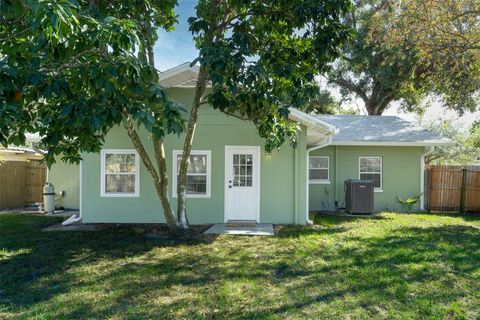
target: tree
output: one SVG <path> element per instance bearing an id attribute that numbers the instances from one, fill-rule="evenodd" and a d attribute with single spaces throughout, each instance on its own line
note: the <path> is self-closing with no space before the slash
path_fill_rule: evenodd
<path id="1" fill-rule="evenodd" d="M 29 14 L 21 17 L 12 5 L 2 12 L 2 19 L 7 19 L 11 24 L 3 24 L 0 35 L 2 42 L 1 56 L 6 58 L 1 74 L 9 83 L 1 89 L 2 112 L 12 109 L 8 117 L 0 120 L 1 142 L 22 138 L 24 131 L 41 132 L 43 144 L 48 148 L 47 162 L 52 164 L 55 155 L 63 154 L 63 160 L 79 161 L 81 152 L 98 152 L 109 129 L 115 125 L 123 124 L 154 182 L 168 224 L 172 230 L 188 228 L 185 200 L 187 168 L 200 107 L 208 104 L 226 114 L 254 123 L 259 133 L 266 141 L 265 148 L 270 151 L 288 141 L 295 145 L 296 126 L 288 121 L 289 107 L 302 108 L 319 91 L 313 80 L 316 73 L 326 70 L 327 64 L 338 56 L 340 44 L 348 38 L 349 30 L 341 21 L 341 16 L 350 9 L 348 0 L 302 1 L 250 1 L 200 0 L 197 6 L 197 15 L 188 20 L 200 54 L 193 63 L 200 63 L 200 68 L 192 106 L 187 110 L 175 104 L 158 84 L 158 75 L 153 65 L 152 45 L 156 38 L 156 26 L 170 28 L 174 2 L 148 2 L 150 7 L 157 7 L 160 19 L 145 16 L 147 9 L 117 8 L 104 1 L 75 4 L 61 1 L 34 3 L 18 1 Z M 179 173 L 177 216 L 175 216 L 167 195 L 168 181 L 163 140 L 169 134 L 178 134 L 185 131 L 185 138 Z M 28 82 L 28 71 L 18 75 L 24 68 L 15 59 L 20 55 L 32 70 L 37 66 L 55 66 L 38 75 L 39 80 L 34 83 Z M 148 154 L 138 132 L 141 125 L 151 134 L 154 151 L 154 161 Z M 22 45 L 32 39 L 41 48 L 40 55 L 31 51 L 32 46 Z M 185 128 L 183 111 L 188 113 L 188 120 Z M 41 46 L 47 38 L 47 48 Z M 8 40 L 10 49 L 4 49 Z M 211 90 L 206 91 L 207 85 L 211 85 Z"/>
<path id="2" fill-rule="evenodd" d="M 266 140 L 265 149 L 269 151 L 280 146 L 288 139 L 295 146 L 296 132 L 295 125 L 287 121 L 290 107 L 301 108 L 319 91 L 314 81 L 314 75 L 326 70 L 327 66 L 339 53 L 338 46 L 349 37 L 349 30 L 341 21 L 341 16 L 351 8 L 348 0 L 326 0 L 288 1 L 260 0 L 244 1 L 200 0 L 197 6 L 197 16 L 189 19 L 190 27 L 199 50 L 199 56 L 194 62 L 201 64 L 184 144 L 182 159 L 180 164 L 178 186 L 178 213 L 180 217 L 180 223 L 184 226 L 186 222 L 186 173 L 200 105 L 206 103 L 228 115 L 252 122 L 257 127 L 259 135 Z M 208 81 L 212 86 L 212 90 L 203 97 Z"/>
<path id="3" fill-rule="evenodd" d="M 449 138 L 454 141 L 455 144 L 451 146 L 445 146 L 435 147 L 434 152 L 426 156 L 425 161 L 426 164 L 456 164 L 465 165 L 474 163 L 480 155 L 480 146 L 478 138 L 480 135 L 480 131 L 475 122 L 468 131 L 464 131 L 450 121 L 438 121 L 424 122 L 420 120 L 420 124 L 424 127 L 445 137 Z"/>
<path id="4" fill-rule="evenodd" d="M 397 26 L 391 34 L 390 43 L 405 42 L 418 49 L 419 62 L 425 69 L 429 70 L 429 78 L 432 86 L 433 92 L 442 97 L 446 106 L 456 110 L 461 113 L 466 110 L 473 111 L 477 108 L 479 102 L 480 86 L 480 0 L 406 0 L 398 4 Z"/>
<path id="5" fill-rule="evenodd" d="M 353 96 L 358 97 L 363 101 L 366 110 L 369 115 L 380 115 L 395 101 L 400 102 L 403 108 L 411 111 L 419 108 L 421 99 L 425 94 L 426 84 L 421 75 L 422 69 L 418 68 L 416 51 L 401 42 L 390 44 L 388 40 L 391 31 L 395 25 L 392 21 L 394 17 L 395 1 L 385 0 L 359 0 L 354 2 L 354 8 L 347 17 L 346 21 L 355 31 L 355 36 L 342 49 L 342 57 L 334 64 L 332 70 L 326 75 L 330 83 L 340 88 L 341 94 L 346 98 Z"/>
<path id="6" fill-rule="evenodd" d="M 403 110 L 421 112 L 425 107 L 421 102 L 431 94 L 441 98 L 446 106 L 458 110 L 474 110 L 478 102 L 480 66 L 479 43 L 480 35 L 479 0 L 462 0 L 458 1 L 440 0 L 409 0 L 405 1 L 383 0 L 359 0 L 354 2 L 354 7 L 346 22 L 356 31 L 356 35 L 342 50 L 343 57 L 336 62 L 327 76 L 331 83 L 339 87 L 344 97 L 354 96 L 362 99 L 368 115 L 380 115 L 394 102 L 398 102 Z"/>
<path id="7" fill-rule="evenodd" d="M 173 13 L 174 1 L 116 2 L 114 6 L 108 2 L 96 1 L 76 3 L 69 1 L 18 1 L 2 2 L 0 32 L 0 142 L 5 145 L 10 143 L 19 144 L 25 142 L 25 132 L 38 132 L 42 136 L 41 143 L 47 151 L 45 159 L 49 166 L 55 161 L 55 156 L 62 155 L 62 160 L 70 162 L 80 162 L 82 152 L 99 152 L 109 128 L 123 123 L 129 130 L 133 139 L 138 139 L 135 129 L 139 124 L 148 131 L 156 145 L 167 135 L 172 133 L 179 134 L 185 129 L 182 108 L 169 99 L 167 94 L 158 84 L 158 73 L 148 61 L 146 55 L 155 37 L 147 34 L 148 26 L 170 28 L 176 19 Z M 159 197 L 166 197 L 165 182 L 150 162 L 145 164 L 151 174 Z M 168 202 L 163 201 L 166 220 L 169 225 L 176 225 L 176 219 Z"/>
<path id="8" fill-rule="evenodd" d="M 338 114 L 348 114 L 353 115 L 357 114 L 357 110 L 353 109 L 346 109 L 341 106 L 341 101 L 338 101 L 328 90 L 324 89 L 320 89 L 318 95 L 314 98 L 310 100 L 310 101 L 303 110 L 303 111 L 307 113 L 320 114 L 329 114 L 333 115 Z"/>
<path id="9" fill-rule="evenodd" d="M 472 143 L 472 145 L 479 149 L 480 152 L 480 120 L 477 120 L 473 122 L 469 131 L 470 133 L 470 139 Z M 480 156 L 480 154 L 479 154 L 477 158 L 479 158 Z"/>

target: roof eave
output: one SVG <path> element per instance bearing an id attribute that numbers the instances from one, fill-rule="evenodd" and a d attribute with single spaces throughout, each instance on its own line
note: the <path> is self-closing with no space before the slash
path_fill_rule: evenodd
<path id="1" fill-rule="evenodd" d="M 344 146 L 412 146 L 412 147 L 416 146 L 420 147 L 425 146 L 451 146 L 456 143 L 449 141 L 332 141 L 331 145 Z"/>
<path id="2" fill-rule="evenodd" d="M 310 128 L 326 132 L 333 135 L 333 134 L 338 133 L 338 129 L 334 126 L 328 123 L 310 115 L 299 110 L 294 108 L 289 108 L 290 113 L 288 117 L 292 120 L 297 121 L 305 125 Z"/>
<path id="3" fill-rule="evenodd" d="M 167 88 L 194 88 L 196 85 L 185 85 L 185 83 L 189 83 L 191 80 L 195 80 L 199 72 L 199 65 L 194 65 L 192 66 L 190 62 L 186 62 L 167 70 L 160 72 L 159 77 L 159 83 L 163 86 Z M 178 80 L 172 84 L 168 84 L 169 80 L 175 80 L 175 77 L 179 77 L 182 73 L 189 72 L 193 74 L 193 78 Z"/>

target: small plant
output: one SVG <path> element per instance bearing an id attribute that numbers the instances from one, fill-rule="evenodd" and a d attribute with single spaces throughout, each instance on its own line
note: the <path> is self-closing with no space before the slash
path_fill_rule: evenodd
<path id="1" fill-rule="evenodd" d="M 410 212 L 414 209 L 414 207 L 418 202 L 420 199 L 422 195 L 423 194 L 418 194 L 420 195 L 412 196 L 404 200 L 398 196 L 396 196 L 397 201 L 402 207 L 403 211 Z"/>

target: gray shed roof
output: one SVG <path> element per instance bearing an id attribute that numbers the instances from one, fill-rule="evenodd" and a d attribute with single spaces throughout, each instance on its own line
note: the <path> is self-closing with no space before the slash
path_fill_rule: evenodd
<path id="1" fill-rule="evenodd" d="M 318 115 L 317 118 L 336 127 L 337 131 L 332 138 L 332 145 L 392 145 L 415 146 L 450 145 L 453 143 L 450 139 L 444 137 L 396 116 L 374 116 L 352 115 Z"/>

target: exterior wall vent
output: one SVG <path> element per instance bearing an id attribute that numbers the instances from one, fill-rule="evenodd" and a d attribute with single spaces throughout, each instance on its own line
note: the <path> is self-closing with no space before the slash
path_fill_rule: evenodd
<path id="1" fill-rule="evenodd" d="M 374 208 L 374 185 L 372 181 L 364 180 L 357 180 L 349 179 L 345 181 L 345 195 L 346 211 L 351 214 L 373 214 Z"/>

